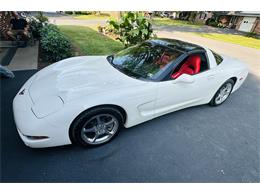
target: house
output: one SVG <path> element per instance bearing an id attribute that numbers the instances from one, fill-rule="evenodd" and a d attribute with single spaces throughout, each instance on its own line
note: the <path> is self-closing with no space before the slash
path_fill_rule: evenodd
<path id="1" fill-rule="evenodd" d="M 208 19 L 212 17 L 213 16 L 213 12 L 211 11 L 198 11 L 196 12 L 184 11 L 182 12 L 174 12 L 176 17 L 172 18 L 174 19 L 187 20 L 199 23 L 203 23 L 205 24 L 207 20 Z"/>
<path id="2" fill-rule="evenodd" d="M 199 11 L 196 16 L 195 21 L 200 23 L 204 23 L 205 24 L 208 19 L 212 18 L 213 14 L 213 12 L 211 11 Z"/>
<path id="3" fill-rule="evenodd" d="M 256 11 L 235 11 L 231 12 L 214 12 L 214 14 L 217 18 L 218 22 L 222 23 L 225 26 L 244 32 L 250 32 L 255 33 L 258 35 L 260 35 L 260 12 Z"/>

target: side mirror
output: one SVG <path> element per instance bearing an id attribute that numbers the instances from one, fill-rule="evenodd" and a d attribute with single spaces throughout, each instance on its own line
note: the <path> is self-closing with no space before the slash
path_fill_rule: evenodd
<path id="1" fill-rule="evenodd" d="M 175 83 L 193 83 L 194 82 L 194 78 L 190 75 L 186 74 L 182 74 L 182 75 L 178 77 L 175 81 Z"/>

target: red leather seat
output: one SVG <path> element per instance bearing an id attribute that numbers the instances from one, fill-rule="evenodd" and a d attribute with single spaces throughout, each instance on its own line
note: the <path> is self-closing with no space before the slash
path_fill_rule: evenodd
<path id="1" fill-rule="evenodd" d="M 166 54 L 165 55 L 165 51 L 162 56 L 155 62 L 155 64 L 160 65 L 160 69 L 164 68 L 166 64 L 167 65 L 170 61 L 170 56 Z"/>
<path id="2" fill-rule="evenodd" d="M 199 55 L 192 55 L 190 56 L 189 56 L 185 63 L 182 66 L 177 72 L 172 74 L 171 76 L 174 80 L 175 79 L 182 75 L 183 74 L 187 74 L 191 75 L 196 74 L 200 71 L 201 59 Z"/>

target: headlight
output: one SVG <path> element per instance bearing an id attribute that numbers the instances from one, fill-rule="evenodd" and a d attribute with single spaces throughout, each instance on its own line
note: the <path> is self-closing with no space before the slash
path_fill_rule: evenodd
<path id="1" fill-rule="evenodd" d="M 33 113 L 34 113 L 37 118 L 43 118 L 58 111 L 62 108 L 64 103 L 62 99 L 58 96 L 50 96 L 46 97 L 42 97 L 41 99 L 37 100 L 34 102 L 34 106 L 32 108 Z"/>

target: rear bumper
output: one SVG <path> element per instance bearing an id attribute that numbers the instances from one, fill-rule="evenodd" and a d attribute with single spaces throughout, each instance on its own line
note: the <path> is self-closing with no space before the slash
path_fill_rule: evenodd
<path id="1" fill-rule="evenodd" d="M 33 103 L 30 97 L 28 89 L 29 89 L 31 79 L 29 79 L 21 89 L 15 97 L 13 101 L 13 111 L 15 123 L 19 134 L 23 142 L 28 146 L 34 148 L 39 148 L 50 147 L 69 144 L 71 143 L 68 134 L 68 130 L 64 129 L 61 132 L 61 128 L 56 128 L 58 127 L 54 125 L 46 118 L 39 119 L 35 116 L 31 109 L 33 105 Z M 45 137 L 41 139 L 34 139 L 34 136 L 43 136 Z M 25 90 L 23 95 L 19 95 L 20 91 L 24 89 Z"/>

